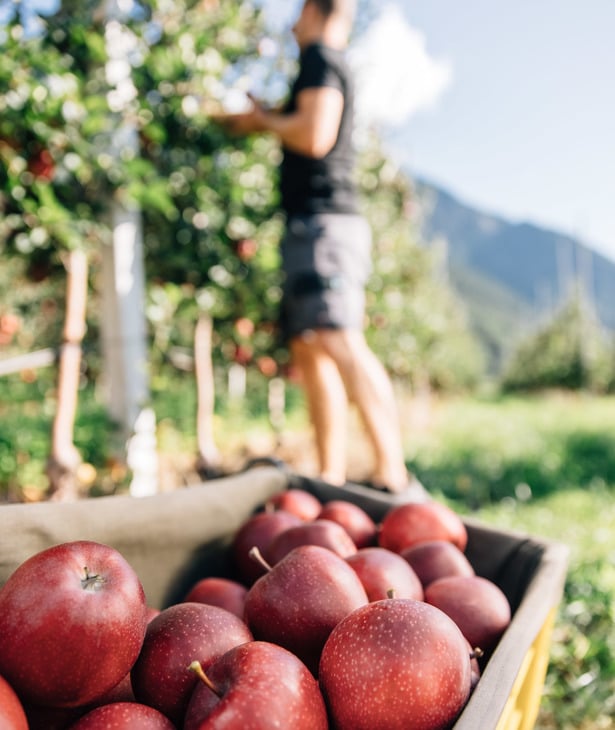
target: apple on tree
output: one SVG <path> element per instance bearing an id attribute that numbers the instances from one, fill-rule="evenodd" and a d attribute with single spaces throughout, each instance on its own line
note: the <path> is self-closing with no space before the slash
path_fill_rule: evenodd
<path id="1" fill-rule="evenodd" d="M 0 591 L 0 672 L 23 700 L 36 705 L 55 707 L 76 707 L 92 702 L 116 686 L 130 670 L 140 652 L 146 629 L 146 606 L 143 588 L 134 570 L 117 550 L 107 545 L 89 541 L 75 541 L 54 546 L 32 556 L 15 570 Z"/>
<path id="2" fill-rule="evenodd" d="M 205 674 L 197 661 L 192 667 L 201 680 L 194 689 L 186 714 L 183 730 L 203 730 L 216 727 L 241 730 L 268 730 L 272 728 L 291 728 L 295 730 L 328 730 L 328 721 L 324 701 L 317 682 L 304 664 L 293 654 L 282 647 L 268 642 L 253 641 L 234 648 L 215 661 Z"/>
<path id="3" fill-rule="evenodd" d="M 390 730 L 443 730 L 449 727 L 464 707 L 470 694 L 472 677 L 470 656 L 466 640 L 454 622 L 440 610 L 422 601 L 392 598 L 374 602 L 356 610 L 344 619 L 333 629 L 323 649 L 319 667 L 319 681 L 334 727 L 338 730 L 372 730 L 379 728 Z"/>

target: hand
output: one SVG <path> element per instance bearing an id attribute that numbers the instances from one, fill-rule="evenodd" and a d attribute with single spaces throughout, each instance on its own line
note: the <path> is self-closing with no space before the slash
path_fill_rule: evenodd
<path id="1" fill-rule="evenodd" d="M 266 113 L 262 106 L 250 95 L 248 95 L 252 105 L 250 109 L 244 112 L 238 113 L 225 113 L 212 115 L 212 120 L 224 127 L 230 134 L 243 135 L 247 135 L 256 132 L 266 131 L 265 117 Z"/>

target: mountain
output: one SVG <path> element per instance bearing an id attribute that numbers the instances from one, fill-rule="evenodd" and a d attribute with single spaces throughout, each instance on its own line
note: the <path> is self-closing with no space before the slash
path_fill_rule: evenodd
<path id="1" fill-rule="evenodd" d="M 445 251 L 449 279 L 467 308 L 471 325 L 485 346 L 493 366 L 497 369 L 516 342 L 559 310 L 579 288 L 605 330 L 615 332 L 615 263 L 591 249 L 573 237 L 527 223 L 513 223 L 501 217 L 475 209 L 440 187 L 423 179 L 413 178 L 421 237 L 427 245 L 438 246 Z"/>

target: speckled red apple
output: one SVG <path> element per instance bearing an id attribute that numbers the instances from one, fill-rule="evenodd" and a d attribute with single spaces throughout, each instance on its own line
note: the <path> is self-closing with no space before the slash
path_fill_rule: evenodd
<path id="1" fill-rule="evenodd" d="M 142 650 L 131 672 L 133 690 L 137 701 L 153 707 L 169 717 L 174 723 L 180 726 L 188 703 L 196 682 L 196 677 L 187 667 L 196 659 L 206 668 L 229 649 L 252 639 L 252 635 L 245 623 L 235 615 L 219 607 L 196 603 L 180 603 L 165 609 L 149 623 Z"/>
<path id="2" fill-rule="evenodd" d="M 327 519 L 338 523 L 347 531 L 357 548 L 362 548 L 375 545 L 377 537 L 377 527 L 373 519 L 359 506 L 351 502 L 344 500 L 333 500 L 324 504 L 318 516 L 318 519 Z"/>
<path id="3" fill-rule="evenodd" d="M 392 508 L 385 516 L 380 526 L 378 539 L 379 545 L 398 553 L 407 548 L 418 543 L 436 539 L 447 540 L 454 544 L 463 552 L 466 548 L 468 536 L 466 528 L 462 520 L 454 511 L 444 504 L 432 500 L 427 502 L 417 503 L 405 503 Z"/>
<path id="4" fill-rule="evenodd" d="M 366 593 L 356 573 L 344 560 L 329 549 L 313 545 L 308 545 L 295 548 L 252 586 L 246 598 L 245 618 L 256 639 L 279 644 L 295 654 L 316 674 L 322 648 L 332 629 L 352 611 L 368 602 Z"/>
<path id="5" fill-rule="evenodd" d="M 373 730 L 380 727 L 389 730 L 442 730 L 449 727 L 463 708 L 470 694 L 471 682 L 471 665 L 466 640 L 454 622 L 441 611 L 426 603 L 407 599 L 387 599 L 371 603 L 353 612 L 333 630 L 323 649 L 319 670 L 319 680 L 335 730 Z"/>
<path id="6" fill-rule="evenodd" d="M 199 682 L 195 688 L 186 715 L 184 730 L 197 730 L 216 727 L 241 730 L 248 728 L 291 728 L 295 730 L 327 730 L 328 723 L 325 705 L 318 684 L 306 667 L 294 654 L 279 646 L 268 642 L 254 641 L 232 649 L 214 663 L 208 670 L 204 682 Z"/>
<path id="7" fill-rule="evenodd" d="M 346 558 L 346 562 L 355 570 L 365 589 L 370 601 L 376 601 L 390 597 L 388 592 L 392 591 L 395 598 L 409 598 L 417 600 L 423 600 L 423 589 L 419 579 L 409 564 L 399 555 L 383 548 L 375 547 L 367 547 Z"/>

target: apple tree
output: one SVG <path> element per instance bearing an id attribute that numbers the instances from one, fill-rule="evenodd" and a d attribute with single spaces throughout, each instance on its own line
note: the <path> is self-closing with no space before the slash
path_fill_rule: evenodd
<path id="1" fill-rule="evenodd" d="M 594 310 L 580 291 L 576 291 L 569 301 L 547 322 L 540 323 L 526 338 L 519 342 L 506 367 L 501 384 L 504 391 L 535 391 L 547 389 L 586 390 L 604 394 L 612 385 L 614 352 L 612 343 L 602 330 Z"/>
<path id="2" fill-rule="evenodd" d="M 204 1 L 184 3 L 133 3 L 122 23 L 110 22 L 103 3 L 64 1 L 56 12 L 40 20 L 34 31 L 25 25 L 17 3 L 2 32 L 3 62 L 0 72 L 0 179 L 2 183 L 0 237 L 1 254 L 25 259 L 27 275 L 42 281 L 65 270 L 68 275 L 67 310 L 72 312 L 64 327 L 65 352 L 72 353 L 70 386 L 58 395 L 58 408 L 70 401 L 67 424 L 74 412 L 79 363 L 73 356 L 85 335 L 91 342 L 97 335 L 97 307 L 90 306 L 87 331 L 83 291 L 88 282 L 96 299 L 101 246 L 110 236 L 109 207 L 116 201 L 141 208 L 145 234 L 147 275 L 150 283 L 153 343 L 168 346 L 173 338 L 190 340 L 199 308 L 215 321 L 215 354 L 248 363 L 274 347 L 272 319 L 277 297 L 275 186 L 271 171 L 276 150 L 269 139 L 231 142 L 209 118 L 210 105 L 223 97 L 229 84 L 237 82 L 250 59 L 258 60 L 259 50 L 254 39 L 262 36 L 259 12 L 249 3 Z M 128 43 L 126 56 L 132 83 L 123 89 L 112 84 L 119 70 L 108 54 L 109 44 Z M 65 437 L 54 456 L 61 466 L 73 466 L 78 457 Z M 121 124 L 137 135 L 138 147 L 123 143 L 115 133 Z"/>

